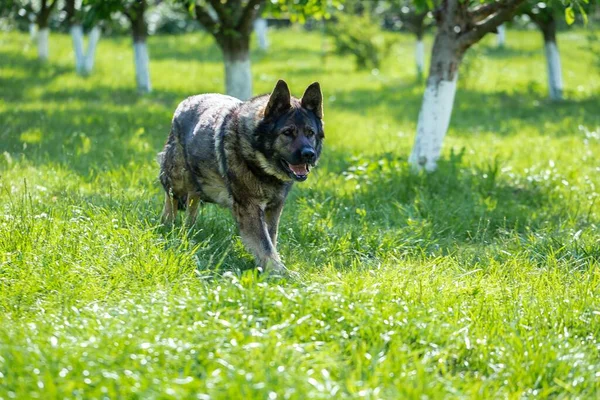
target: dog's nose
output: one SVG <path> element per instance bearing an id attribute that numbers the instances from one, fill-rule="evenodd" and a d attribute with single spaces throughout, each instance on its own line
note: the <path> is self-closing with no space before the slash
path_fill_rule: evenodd
<path id="1" fill-rule="evenodd" d="M 313 149 L 309 147 L 306 147 L 301 150 L 302 161 L 307 162 L 305 163 L 310 163 L 314 162 L 316 154 L 315 153 Z"/>

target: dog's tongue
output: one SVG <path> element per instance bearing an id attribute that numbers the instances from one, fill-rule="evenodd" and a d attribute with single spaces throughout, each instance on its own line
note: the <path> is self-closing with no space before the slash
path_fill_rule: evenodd
<path id="1" fill-rule="evenodd" d="M 307 175 L 308 173 L 307 165 L 305 164 L 295 165 L 289 164 L 290 169 L 297 175 Z"/>

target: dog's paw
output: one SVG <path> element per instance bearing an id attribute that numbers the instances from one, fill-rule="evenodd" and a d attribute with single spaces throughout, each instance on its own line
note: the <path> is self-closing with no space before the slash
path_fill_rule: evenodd
<path id="1" fill-rule="evenodd" d="M 270 260 L 266 261 L 263 265 L 258 268 L 260 272 L 266 275 L 270 278 L 289 279 L 293 280 L 299 277 L 299 273 L 289 270 L 280 260 Z"/>

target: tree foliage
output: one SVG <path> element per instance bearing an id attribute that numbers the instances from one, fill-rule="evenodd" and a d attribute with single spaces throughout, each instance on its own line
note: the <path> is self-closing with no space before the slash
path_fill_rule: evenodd
<path id="1" fill-rule="evenodd" d="M 377 23 L 372 20 L 370 14 L 356 15 L 345 13 L 338 13 L 334 21 L 326 25 L 326 33 L 333 38 L 336 53 L 342 55 L 352 55 L 355 60 L 357 69 L 368 69 L 379 68 L 382 60 L 387 54 L 391 44 L 386 38 Z"/>

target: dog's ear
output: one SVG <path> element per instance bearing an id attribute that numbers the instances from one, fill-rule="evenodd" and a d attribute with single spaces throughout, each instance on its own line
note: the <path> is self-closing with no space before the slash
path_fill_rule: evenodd
<path id="1" fill-rule="evenodd" d="M 265 109 L 264 114 L 265 118 L 271 117 L 282 113 L 288 110 L 291 106 L 291 95 L 290 91 L 286 82 L 282 80 L 279 80 L 270 96 L 269 101 Z"/>
<path id="2" fill-rule="evenodd" d="M 302 97 L 301 102 L 302 107 L 307 109 L 313 111 L 319 119 L 323 119 L 323 100 L 320 85 L 318 82 L 314 82 L 307 88 Z"/>

